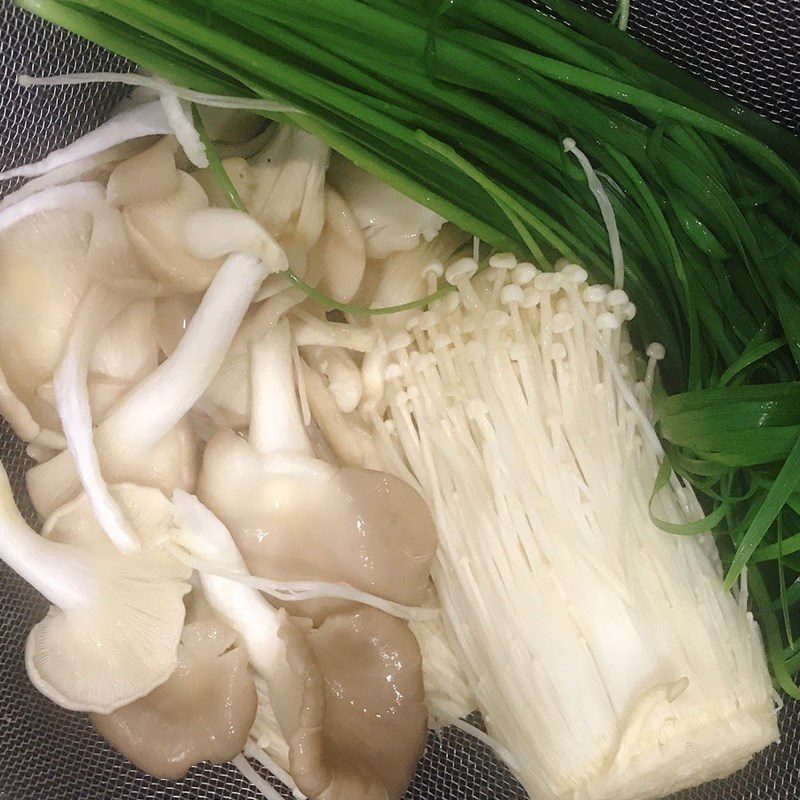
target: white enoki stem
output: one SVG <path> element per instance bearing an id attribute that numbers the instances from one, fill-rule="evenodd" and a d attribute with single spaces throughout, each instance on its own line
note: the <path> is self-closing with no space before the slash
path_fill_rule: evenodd
<path id="1" fill-rule="evenodd" d="M 564 150 L 573 154 L 579 162 L 586 176 L 590 189 L 595 197 L 608 232 L 614 269 L 614 288 L 619 289 L 623 288 L 624 280 L 624 259 L 616 220 L 611 203 L 600 180 L 586 155 L 577 147 L 574 139 L 567 138 L 563 140 Z"/>
<path id="2" fill-rule="evenodd" d="M 267 800 L 284 800 L 281 794 L 263 778 L 259 775 L 257 771 L 252 767 L 242 753 L 234 758 L 231 762 L 242 775 L 254 786 L 258 789 Z"/>
<path id="3" fill-rule="evenodd" d="M 181 546 L 170 542 L 168 549 L 175 558 L 200 573 L 224 579 L 259 591 L 283 602 L 288 602 L 315 599 L 338 599 L 351 601 L 376 608 L 390 615 L 404 620 L 425 621 L 437 619 L 441 611 L 436 608 L 406 606 L 362 591 L 346 583 L 333 583 L 321 581 L 277 581 L 250 574 L 244 570 L 238 571 L 224 568 L 213 562 L 193 555 Z"/>
<path id="4" fill-rule="evenodd" d="M 229 109 L 290 113 L 303 113 L 297 109 L 285 103 L 252 98 L 236 97 L 206 93 L 180 87 L 163 79 L 136 73 L 95 72 L 91 73 L 74 73 L 54 76 L 36 77 L 23 74 L 18 76 L 18 82 L 22 87 L 77 85 L 100 83 L 118 83 L 131 86 L 145 87 L 159 93 L 167 91 L 184 100 L 206 106 Z"/>

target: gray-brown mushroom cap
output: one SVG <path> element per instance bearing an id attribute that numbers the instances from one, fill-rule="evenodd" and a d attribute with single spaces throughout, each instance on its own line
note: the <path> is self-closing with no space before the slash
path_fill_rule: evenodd
<path id="1" fill-rule="evenodd" d="M 409 484 L 387 473 L 351 467 L 340 468 L 331 478 L 270 472 L 267 460 L 262 461 L 245 440 L 226 430 L 213 437 L 207 445 L 197 494 L 229 528 L 252 574 L 276 580 L 345 582 L 361 590 L 401 604 L 416 605 L 423 603 L 437 541 L 435 526 L 427 504 Z M 328 615 L 354 608 L 341 600 L 311 600 L 286 605 L 293 615 L 312 617 L 317 624 Z"/>
<path id="2" fill-rule="evenodd" d="M 281 634 L 287 645 L 290 667 L 301 677 L 303 689 L 300 711 L 286 733 L 289 744 L 290 770 L 302 793 L 321 800 L 399 800 L 406 791 L 424 747 L 427 733 L 427 712 L 422 681 L 421 655 L 416 640 L 405 623 L 372 607 L 355 612 L 330 616 L 318 629 L 304 633 L 294 624 L 284 624 Z M 276 704 L 276 716 L 285 727 L 286 713 Z"/>
<path id="3" fill-rule="evenodd" d="M 184 775 L 190 767 L 202 761 L 220 764 L 229 761 L 242 751 L 256 715 L 257 697 L 246 654 L 241 647 L 231 648 L 234 634 L 222 624 L 209 620 L 200 620 L 185 626 L 178 654 L 178 667 L 166 682 L 146 696 L 108 715 L 90 715 L 93 725 L 115 748 L 143 771 L 160 778 L 175 779 Z"/>

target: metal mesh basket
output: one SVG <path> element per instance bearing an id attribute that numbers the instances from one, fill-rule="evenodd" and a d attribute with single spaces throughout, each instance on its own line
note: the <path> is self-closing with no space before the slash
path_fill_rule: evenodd
<path id="1" fill-rule="evenodd" d="M 59 709 L 37 693 L 26 679 L 22 649 L 29 629 L 45 613 L 46 602 L 0 563 L 0 800 L 246 800 L 255 800 L 260 794 L 232 767 L 197 766 L 182 781 L 166 782 L 144 775 L 122 758 L 94 733 L 85 717 Z M 717 87 L 791 129 L 800 131 L 800 0 L 632 0 L 631 33 Z M 21 13 L 7 0 L 0 0 L 0 169 L 34 160 L 99 124 L 119 98 L 119 91 L 105 86 L 21 90 L 14 77 L 22 71 L 36 74 L 126 68 L 122 60 Z M 409 800 L 523 800 L 525 794 L 508 772 L 481 744 L 457 731 L 448 730 L 432 737 L 408 795 Z M 678 794 L 672 800 L 792 800 L 800 797 L 800 703 L 788 703 L 781 715 L 782 743 L 768 749 L 732 778 Z M 33 512 L 24 493 L 24 473 L 30 465 L 22 446 L 5 423 L 0 423 L 0 460 L 5 464 L 23 512 L 33 524 Z M 608 15 L 615 0 L 583 0 L 585 5 Z"/>

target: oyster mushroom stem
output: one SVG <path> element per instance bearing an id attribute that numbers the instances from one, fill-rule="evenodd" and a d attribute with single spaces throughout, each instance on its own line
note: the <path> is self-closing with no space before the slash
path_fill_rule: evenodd
<path id="1" fill-rule="evenodd" d="M 88 291 L 76 313 L 71 334 L 67 342 L 62 360 L 54 375 L 54 388 L 56 405 L 62 424 L 69 452 L 74 462 L 76 471 L 91 501 L 93 509 L 112 542 L 122 552 L 134 552 L 140 548 L 138 540 L 102 478 L 97 452 L 92 444 L 93 429 L 88 386 L 88 373 L 90 358 L 100 336 L 109 322 L 119 314 L 126 303 L 125 297 L 94 284 Z"/>

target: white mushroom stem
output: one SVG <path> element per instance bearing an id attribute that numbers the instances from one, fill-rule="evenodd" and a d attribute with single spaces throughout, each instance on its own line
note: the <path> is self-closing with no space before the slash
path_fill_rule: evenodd
<path id="1" fill-rule="evenodd" d="M 574 138 L 564 138 L 563 145 L 565 152 L 571 153 L 576 157 L 586 176 L 589 187 L 595 197 L 608 233 L 613 261 L 614 273 L 614 289 L 622 289 L 624 281 L 624 259 L 620 241 L 618 229 L 612 205 L 598 176 L 586 155 L 577 147 Z"/>
<path id="2" fill-rule="evenodd" d="M 81 551 L 74 547 L 49 541 L 40 536 L 28 526 L 16 507 L 4 467 L 0 463 L 0 559 L 38 591 L 51 603 L 62 608 L 70 607 L 88 600 L 91 588 L 91 577 L 85 570 L 84 561 L 81 557 Z"/>
<path id="3" fill-rule="evenodd" d="M 62 424 L 68 448 L 97 520 L 116 547 L 122 552 L 132 552 L 140 549 L 139 541 L 102 477 L 97 452 L 93 445 L 93 429 L 88 388 L 88 372 L 90 359 L 100 336 L 110 322 L 126 305 L 127 299 L 94 284 L 89 290 L 78 309 L 62 360 L 54 375 L 53 381 L 56 405 Z"/>
<path id="4" fill-rule="evenodd" d="M 307 363 L 327 380 L 328 387 L 333 396 L 340 411 L 346 414 L 355 410 L 361 401 L 363 390 L 361 371 L 344 348 L 313 346 L 308 346 L 303 349 L 303 356 Z"/>
<path id="5" fill-rule="evenodd" d="M 265 456 L 277 453 L 290 453 L 309 456 L 313 456 L 313 450 L 304 425 L 295 388 L 295 373 L 292 358 L 289 324 L 283 319 L 263 338 L 252 345 L 251 358 L 251 420 L 248 439 L 258 453 Z"/>
<path id="6" fill-rule="evenodd" d="M 96 154 L 120 143 L 145 136 L 171 134 L 171 129 L 160 101 L 153 101 L 118 114 L 105 123 L 69 145 L 54 151 L 41 161 L 0 172 L 0 181 L 18 177 L 35 177 Z"/>
<path id="7" fill-rule="evenodd" d="M 105 424 L 111 426 L 139 449 L 146 451 L 157 443 L 190 410 L 206 389 L 217 372 L 245 313 L 268 269 L 254 256 L 238 253 L 230 256 L 218 271 L 173 354 L 142 382 L 120 401 Z"/>
<path id="8" fill-rule="evenodd" d="M 240 634 L 254 669 L 268 681 L 274 676 L 275 672 L 286 660 L 286 647 L 279 635 L 281 620 L 279 612 L 255 589 L 237 581 L 217 576 L 207 572 L 198 572 L 205 597 L 211 606 Z M 245 575 L 249 574 L 246 565 L 225 525 L 194 496 L 177 489 L 172 498 L 175 517 L 179 530 L 176 536 L 177 543 L 196 555 L 230 572 Z"/>
<path id="9" fill-rule="evenodd" d="M 476 308 L 480 305 L 480 301 L 470 281 L 478 269 L 478 264 L 471 258 L 465 257 L 459 259 L 449 266 L 445 272 L 445 278 L 447 282 L 456 287 L 463 301 L 468 308 Z"/>
<path id="10" fill-rule="evenodd" d="M 437 289 L 439 279 L 444 275 L 444 266 L 438 261 L 432 261 L 423 268 L 422 274 L 427 280 L 427 294 L 433 294 Z"/>
<path id="11" fill-rule="evenodd" d="M 293 338 L 298 347 L 313 345 L 341 347 L 358 352 L 367 353 L 371 352 L 376 345 L 378 338 L 377 330 L 350 324 L 328 322 L 298 308 L 292 315 L 297 318 L 293 321 L 292 328 Z"/>
<path id="12" fill-rule="evenodd" d="M 255 255 L 271 267 L 272 272 L 279 272 L 287 269 L 289 265 L 286 255 L 272 237 L 262 226 L 246 213 L 233 209 L 205 208 L 194 212 L 186 221 L 184 228 L 184 238 L 188 249 L 195 256 L 206 259 L 212 259 L 227 255 L 232 252 L 243 252 Z"/>
<path id="13" fill-rule="evenodd" d="M 141 150 L 142 144 L 138 142 L 127 142 L 96 154 L 62 166 L 36 178 L 29 180 L 21 187 L 5 196 L 0 203 L 0 210 L 5 209 L 44 189 L 73 182 L 82 178 L 94 170 L 131 157 Z"/>
<path id="14" fill-rule="evenodd" d="M 181 98 L 169 88 L 168 83 L 160 92 L 160 100 L 166 117 L 172 131 L 190 162 L 198 168 L 207 168 L 209 163 L 205 148 L 195 127 L 192 118 L 189 103 Z"/>
<path id="15" fill-rule="evenodd" d="M 381 462 L 375 451 L 375 442 L 372 435 L 355 415 L 342 413 L 331 392 L 319 374 L 303 362 L 302 374 L 313 419 L 338 458 L 343 464 L 377 470 L 381 469 Z"/>
<path id="16" fill-rule="evenodd" d="M 202 105 L 216 108 L 304 113 L 285 103 L 254 98 L 234 97 L 201 92 L 180 87 L 161 78 L 144 75 L 140 73 L 91 72 L 93 73 L 75 73 L 52 76 L 37 77 L 26 75 L 19 75 L 17 81 L 23 87 L 79 85 L 102 83 L 117 83 L 131 86 L 148 88 L 158 92 L 168 91 L 182 99 Z"/>

